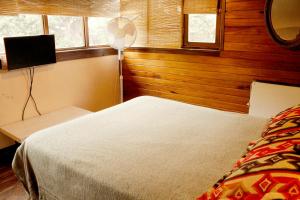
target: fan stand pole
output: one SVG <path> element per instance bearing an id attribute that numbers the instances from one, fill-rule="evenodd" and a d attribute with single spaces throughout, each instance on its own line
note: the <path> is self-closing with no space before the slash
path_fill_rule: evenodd
<path id="1" fill-rule="evenodd" d="M 119 77 L 120 81 L 119 79 L 120 87 L 120 103 L 123 103 L 123 77 L 122 62 L 123 59 L 122 52 L 119 48 L 118 52 L 119 68 Z"/>

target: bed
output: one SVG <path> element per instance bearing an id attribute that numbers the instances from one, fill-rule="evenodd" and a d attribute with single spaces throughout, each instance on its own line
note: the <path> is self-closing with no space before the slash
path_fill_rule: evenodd
<path id="1" fill-rule="evenodd" d="M 266 123 L 266 118 L 211 109 L 159 98 L 146 96 L 136 98 L 120 105 L 95 113 L 90 114 L 66 123 L 37 132 L 25 140 L 18 149 L 13 162 L 13 168 L 17 176 L 21 180 L 32 199 L 65 200 L 72 199 L 143 199 L 147 200 L 186 199 L 194 199 L 204 192 L 229 170 L 234 163 L 242 154 L 249 141 L 256 139 L 260 134 Z"/>

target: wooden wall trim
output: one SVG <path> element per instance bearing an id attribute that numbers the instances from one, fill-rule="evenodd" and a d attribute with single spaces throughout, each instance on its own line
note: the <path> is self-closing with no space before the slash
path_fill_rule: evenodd
<path id="1" fill-rule="evenodd" d="M 205 49 L 187 48 L 176 48 L 178 49 L 172 48 L 160 48 L 142 47 L 133 47 L 126 49 L 125 52 L 132 52 L 151 53 L 161 53 L 176 54 L 195 55 L 214 56 L 219 56 L 220 54 L 220 50 L 209 49 Z"/>
<path id="2" fill-rule="evenodd" d="M 56 52 L 57 62 L 64 61 L 79 59 L 89 58 L 96 57 L 106 56 L 113 55 L 117 55 L 117 51 L 115 49 L 107 47 L 103 48 L 94 48 L 80 49 L 66 50 L 62 51 L 58 51 Z"/>
<path id="3" fill-rule="evenodd" d="M 115 49 L 107 47 L 103 47 L 101 48 L 87 48 L 81 49 L 63 50 L 59 51 L 61 50 L 56 51 L 56 58 L 57 62 L 73 60 L 80 59 L 97 57 L 113 55 L 117 55 L 117 51 Z M 0 55 L 0 72 L 6 72 L 8 71 L 7 68 L 6 60 L 5 56 L 1 57 Z"/>

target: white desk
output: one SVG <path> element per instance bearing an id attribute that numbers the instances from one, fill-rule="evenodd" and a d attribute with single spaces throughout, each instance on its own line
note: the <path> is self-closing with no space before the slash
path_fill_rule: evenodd
<path id="1" fill-rule="evenodd" d="M 63 109 L 46 114 L 32 118 L 6 125 L 0 127 L 0 132 L 4 134 L 15 141 L 20 143 L 26 139 L 29 136 L 35 132 L 49 127 L 55 125 L 74 119 L 87 114 L 91 113 L 91 112 L 80 108 L 74 107 L 68 107 Z"/>

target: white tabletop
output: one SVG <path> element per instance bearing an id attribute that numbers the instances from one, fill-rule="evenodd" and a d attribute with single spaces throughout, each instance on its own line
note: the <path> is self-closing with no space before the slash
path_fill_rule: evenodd
<path id="1" fill-rule="evenodd" d="M 35 132 L 67 121 L 74 119 L 87 114 L 91 113 L 92 112 L 76 107 L 68 107 L 63 109 L 59 110 L 46 114 L 21 121 L 13 123 L 0 127 L 0 132 L 4 134 L 14 140 L 20 143 L 26 139 L 29 136 Z"/>

